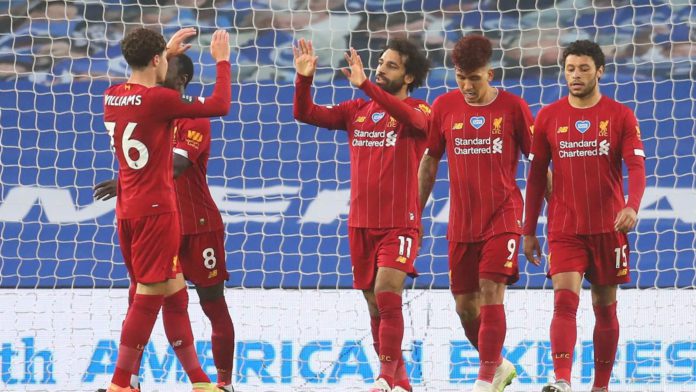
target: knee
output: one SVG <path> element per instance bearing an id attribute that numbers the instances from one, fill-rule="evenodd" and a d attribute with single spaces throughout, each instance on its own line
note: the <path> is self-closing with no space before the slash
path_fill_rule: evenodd
<path id="1" fill-rule="evenodd" d="M 470 322 L 474 320 L 478 317 L 479 313 L 479 306 L 478 301 L 469 299 L 464 299 L 456 301 L 456 311 L 462 323 Z"/>
<path id="2" fill-rule="evenodd" d="M 371 318 L 379 318 L 379 310 L 375 294 L 367 291 L 363 293 L 367 304 L 369 313 Z"/>
<path id="3" fill-rule="evenodd" d="M 488 280 L 481 280 L 479 285 L 480 287 L 481 299 L 483 304 L 491 305 L 494 304 L 502 304 L 504 296 L 505 285 L 503 284 Z"/>
<path id="4" fill-rule="evenodd" d="M 164 298 L 163 307 L 163 312 L 178 312 L 187 311 L 189 297 L 187 289 L 182 289 L 174 294 Z"/>
<path id="5" fill-rule="evenodd" d="M 378 305 L 376 299 L 372 298 L 374 299 L 368 300 L 368 310 L 370 314 L 371 317 L 375 318 L 379 318 L 380 314 Z"/>

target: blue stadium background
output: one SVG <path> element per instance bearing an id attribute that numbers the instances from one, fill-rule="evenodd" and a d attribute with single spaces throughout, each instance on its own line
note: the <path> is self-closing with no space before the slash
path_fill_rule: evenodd
<path id="1" fill-rule="evenodd" d="M 325 224 L 299 222 L 319 191 L 349 189 L 348 152 L 345 135 L 295 123 L 292 117 L 292 67 L 289 49 L 294 30 L 273 25 L 253 31 L 250 39 L 234 51 L 233 107 L 226 119 L 213 121 L 213 143 L 209 172 L 211 185 L 248 189 L 282 185 L 300 188 L 296 195 L 265 199 L 269 201 L 285 200 L 291 203 L 278 222 L 244 222 L 227 224 L 227 263 L 232 275 L 228 286 L 278 288 L 349 288 L 351 284 L 345 218 Z M 137 26 L 146 12 L 164 13 L 172 7 L 166 2 L 111 2 L 78 5 L 68 2 L 0 2 L 0 19 L 11 21 L 0 30 L 0 204 L 15 187 L 67 188 L 79 208 L 92 204 L 92 185 L 114 176 L 114 161 L 102 120 L 102 93 L 109 83 L 103 76 L 122 77 L 126 71 L 119 63 L 118 36 L 103 19 L 131 21 Z M 664 2 L 647 2 L 562 15 L 559 43 L 586 37 L 614 46 L 602 92 L 634 108 L 641 125 L 647 158 L 648 186 L 694 190 L 696 157 L 695 128 L 694 48 L 686 57 L 677 57 L 682 44 L 693 45 L 696 14 L 692 5 L 669 7 Z M 0 220 L 0 288 L 126 287 L 128 283 L 115 236 L 113 212 L 80 223 L 51 223 L 38 203 L 20 222 Z M 694 224 L 676 219 L 643 219 L 630 237 L 633 250 L 633 280 L 627 287 L 696 287 L 696 237 Z M 485 0 L 476 8 L 444 13 L 439 48 L 425 43 L 435 67 L 426 87 L 415 94 L 430 101 L 454 85 L 445 49 L 464 32 L 479 32 L 489 36 L 504 49 L 509 44 L 525 48 L 524 20 L 534 20 L 534 27 L 544 26 L 545 16 L 532 8 L 523 12 L 498 8 Z M 561 96 L 557 66 L 534 51 L 509 54 L 497 49 L 495 57 L 499 85 L 526 98 L 534 112 Z M 329 15 L 368 15 L 365 29 L 346 34 L 346 43 L 365 49 L 360 52 L 373 64 L 379 40 L 362 41 L 358 33 L 371 34 L 379 22 L 397 31 L 430 11 L 458 6 L 458 2 L 380 2 L 364 0 L 329 9 Z M 238 38 L 248 36 L 244 21 L 267 12 L 274 16 L 285 12 L 269 2 L 202 2 L 218 10 L 204 19 L 196 8 L 174 7 L 175 18 L 165 23 L 160 15 L 158 26 L 167 34 L 180 26 L 199 25 L 204 38 L 216 25 L 231 28 Z M 416 266 L 423 275 L 410 284 L 417 288 L 447 288 L 446 225 L 426 220 L 426 237 Z M 321 64 L 315 89 L 315 102 L 329 104 L 360 95 L 340 77 L 335 77 L 331 62 Z M 529 265 L 520 257 L 522 276 L 516 288 L 548 287 L 543 270 Z M 431 217 L 446 201 L 448 189 L 443 165 L 434 193 L 435 203 L 424 212 Z M 210 82 L 212 63 L 205 51 L 194 48 L 192 55 L 200 67 L 199 81 Z M 646 209 L 694 208 L 658 201 Z M 195 84 L 189 87 L 189 94 L 210 94 L 210 88 Z M 63 18 L 50 17 L 48 8 L 60 4 Z M 70 43 L 66 53 L 56 53 L 56 41 Z M 404 18 L 391 25 L 388 15 L 401 12 Z M 91 35 L 100 28 L 105 29 L 102 42 Z M 413 33 L 424 39 L 428 27 Z M 641 32 L 651 25 L 647 38 Z M 523 179 L 523 164 L 517 177 Z"/>

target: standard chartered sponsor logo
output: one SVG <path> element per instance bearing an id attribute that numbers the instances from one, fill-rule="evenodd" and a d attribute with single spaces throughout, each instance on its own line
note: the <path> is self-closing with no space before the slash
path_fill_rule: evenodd
<path id="1" fill-rule="evenodd" d="M 397 140 L 397 134 L 393 131 L 385 132 L 387 131 L 370 131 L 354 130 L 352 146 L 359 147 L 394 147 Z"/>
<path id="2" fill-rule="evenodd" d="M 600 142 L 596 140 L 566 141 L 559 141 L 559 158 L 565 158 L 588 157 L 594 156 L 609 155 L 610 145 L 607 139 Z"/>
<path id="3" fill-rule="evenodd" d="M 493 142 L 493 148 L 492 146 L 493 153 L 502 153 L 502 149 L 503 145 L 502 140 L 501 138 L 495 138 Z"/>
<path id="4" fill-rule="evenodd" d="M 498 137 L 494 139 L 488 138 L 454 138 L 454 153 L 457 155 L 490 154 L 498 154 L 502 153 L 503 145 L 503 139 Z"/>
<path id="5" fill-rule="evenodd" d="M 395 146 L 397 137 L 396 133 L 393 131 L 391 131 L 387 133 L 386 140 L 386 146 L 388 147 Z"/>

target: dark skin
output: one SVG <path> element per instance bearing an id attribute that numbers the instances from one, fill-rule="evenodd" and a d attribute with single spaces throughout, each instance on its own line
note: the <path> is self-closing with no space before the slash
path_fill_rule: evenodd
<path id="1" fill-rule="evenodd" d="M 178 91 L 183 94 L 191 76 L 186 74 L 181 68 L 179 61 L 173 59 L 169 62 L 166 76 L 162 86 L 168 88 Z M 109 200 L 117 196 L 117 179 L 111 179 L 95 185 L 93 196 L 95 200 L 100 200 L 104 201 Z M 196 286 L 196 290 L 199 296 L 201 302 L 216 300 L 224 295 L 224 282 L 214 286 L 208 287 L 200 287 Z M 173 154 L 173 166 L 174 178 L 176 179 L 190 167 L 193 163 L 186 158 L 178 154 Z"/>

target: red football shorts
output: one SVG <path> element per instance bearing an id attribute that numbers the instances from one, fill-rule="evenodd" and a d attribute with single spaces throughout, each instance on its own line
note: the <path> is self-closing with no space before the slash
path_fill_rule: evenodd
<path id="1" fill-rule="evenodd" d="M 584 274 L 589 282 L 599 285 L 615 285 L 630 282 L 629 255 L 629 250 L 627 234 L 619 232 L 609 232 L 600 234 L 586 235 L 581 235 L 561 233 L 549 233 L 549 276 L 564 272 L 577 272 Z"/>
<path id="2" fill-rule="evenodd" d="M 486 279 L 499 283 L 512 284 L 519 279 L 518 256 L 520 235 L 515 233 L 503 233 L 490 238 L 484 241 L 471 243 L 449 242 L 449 261 L 450 289 L 453 294 L 463 294 L 474 293 L 480 290 L 479 279 Z"/>
<path id="3" fill-rule="evenodd" d="M 132 280 L 138 283 L 158 283 L 175 278 L 176 274 L 181 272 L 181 267 L 178 261 L 178 254 L 180 243 L 180 234 L 178 213 L 174 212 L 131 219 L 119 219 L 117 223 L 119 242 L 125 263 Z"/>
<path id="4" fill-rule="evenodd" d="M 378 229 L 349 227 L 348 233 L 353 276 L 353 288 L 361 290 L 371 290 L 374 286 L 377 269 L 381 267 L 393 268 L 404 272 L 414 278 L 418 275 L 414 267 L 414 261 L 417 255 L 419 246 L 419 230 L 414 228 L 398 228 Z"/>
<path id="5" fill-rule="evenodd" d="M 179 258 L 185 278 L 199 287 L 208 287 L 216 285 L 227 280 L 229 276 L 226 267 L 226 255 L 224 243 L 224 230 L 218 230 L 209 232 L 182 236 Z"/>

